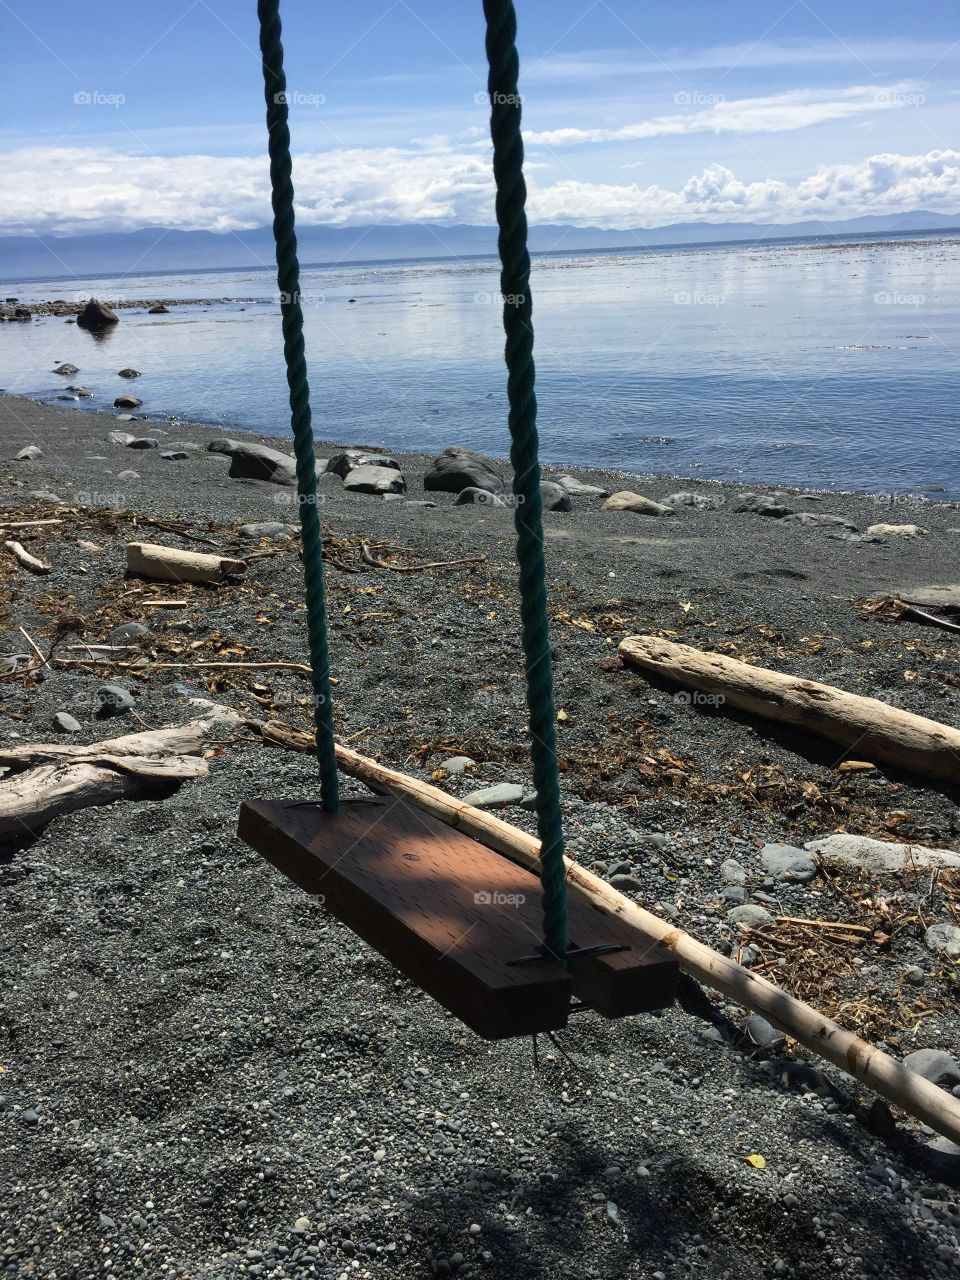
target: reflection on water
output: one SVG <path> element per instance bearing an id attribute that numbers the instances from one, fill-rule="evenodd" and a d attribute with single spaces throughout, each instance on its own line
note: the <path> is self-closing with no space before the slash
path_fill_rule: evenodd
<path id="1" fill-rule="evenodd" d="M 827 247 L 804 244 L 537 259 L 532 277 L 543 456 L 550 462 L 750 481 L 889 490 L 938 482 L 960 497 L 960 454 L 955 423 L 960 383 L 960 241 L 930 239 Z M 316 432 L 320 438 L 426 451 L 459 443 L 502 455 L 507 450 L 497 264 L 486 261 L 304 270 L 302 293 Z M 281 435 L 289 429 L 281 335 L 272 276 L 248 271 L 17 286 L 22 301 L 90 294 L 136 299 L 204 299 L 160 317 L 123 309 L 119 326 L 95 336 L 54 317 L 0 328 L 0 387 L 49 399 L 65 390 L 51 368 L 63 360 L 79 366 L 77 378 L 96 393 L 82 408 L 109 406 L 123 387 L 116 370 L 130 363 L 144 372 L 136 387 L 147 413 L 229 424 Z"/>

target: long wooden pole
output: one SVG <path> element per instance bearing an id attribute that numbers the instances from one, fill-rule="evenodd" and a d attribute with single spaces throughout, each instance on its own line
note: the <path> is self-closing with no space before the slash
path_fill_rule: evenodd
<path id="1" fill-rule="evenodd" d="M 960 1101 L 795 997 L 637 905 L 592 873 L 567 858 L 567 878 L 570 889 L 674 951 L 684 972 L 743 1006 L 756 1011 L 804 1046 L 956 1143 L 960 1143 Z M 376 792 L 401 797 L 530 870 L 539 871 L 539 841 L 489 813 L 466 805 L 435 787 L 388 768 L 339 744 L 336 748 L 338 767 Z M 264 738 L 279 745 L 312 751 L 312 735 L 270 722 L 258 725 Z"/>

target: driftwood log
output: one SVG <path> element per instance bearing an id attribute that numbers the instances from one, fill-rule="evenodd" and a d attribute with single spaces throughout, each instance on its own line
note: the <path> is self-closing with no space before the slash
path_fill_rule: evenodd
<path id="1" fill-rule="evenodd" d="M 132 576 L 164 581 L 206 583 L 219 583 L 229 576 L 242 575 L 246 570 L 246 561 L 215 554 L 201 553 L 147 543 L 128 543 L 127 548 L 127 571 Z"/>
<path id="2" fill-rule="evenodd" d="M 33 556 L 27 552 L 20 542 L 13 540 L 4 541 L 4 546 L 15 558 L 22 567 L 35 574 L 44 575 L 51 572 L 51 565 Z"/>
<path id="3" fill-rule="evenodd" d="M 718 698 L 718 705 L 740 709 L 761 717 L 792 725 L 834 741 L 842 747 L 841 760 L 855 749 L 857 758 L 887 764 L 925 777 L 960 780 L 960 729 L 893 707 L 877 699 L 845 692 L 833 686 L 786 675 L 719 654 L 649 636 L 633 636 L 622 640 L 618 652 L 627 663 L 695 691 Z"/>
<path id="4" fill-rule="evenodd" d="M 10 840 L 36 833 L 56 817 L 85 807 L 105 805 L 124 798 L 138 798 L 164 785 L 206 775 L 208 763 L 200 757 L 203 743 L 203 721 L 183 726 L 129 735 L 84 746 L 58 743 L 26 745 L 0 751 L 0 766 L 14 773 L 0 784 L 0 839 Z"/>
<path id="5" fill-rule="evenodd" d="M 590 871 L 567 859 L 567 879 L 570 890 L 643 932 L 675 953 L 682 969 L 698 981 L 763 1016 L 811 1052 L 822 1057 L 952 1141 L 960 1143 L 960 1101 L 803 1002 L 637 905 Z M 433 786 L 390 769 L 341 745 L 336 746 L 337 761 L 341 771 L 363 782 L 375 792 L 401 797 L 519 864 L 539 873 L 539 841 L 487 812 L 466 805 Z M 257 725 L 264 739 L 277 745 L 313 752 L 313 735 L 273 722 Z"/>

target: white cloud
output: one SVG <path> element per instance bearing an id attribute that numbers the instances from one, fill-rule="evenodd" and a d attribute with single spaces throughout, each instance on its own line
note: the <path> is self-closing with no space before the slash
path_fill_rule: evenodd
<path id="1" fill-rule="evenodd" d="M 565 128 L 525 133 L 526 143 L 553 146 L 630 141 L 675 135 L 706 133 L 768 133 L 794 130 L 865 114 L 916 105 L 924 99 L 918 87 L 910 82 L 885 86 L 857 86 L 836 90 L 796 90 L 765 97 L 727 101 L 721 95 L 701 93 L 695 90 L 681 90 L 675 95 L 678 105 L 698 107 L 703 109 L 656 117 L 638 123 L 610 128 Z"/>
<path id="2" fill-rule="evenodd" d="M 745 181 L 724 165 L 713 164 L 674 189 L 655 183 L 646 186 L 551 178 L 534 165 L 528 174 L 531 219 L 626 229 L 689 220 L 766 222 L 849 217 L 922 208 L 951 213 L 960 212 L 960 150 L 935 150 L 923 155 L 878 154 L 852 163 L 828 165 L 792 184 L 775 178 Z M 241 230 L 269 223 L 268 165 L 264 156 L 236 158 L 211 156 L 145 157 L 97 148 L 23 149 L 0 157 L 5 180 L 0 191 L 0 233 L 75 233 L 161 226 L 179 229 Z M 493 189 L 488 150 L 456 149 L 444 139 L 424 139 L 419 147 L 351 149 L 297 155 L 294 172 L 301 223 L 349 226 L 419 222 L 493 223 Z"/>

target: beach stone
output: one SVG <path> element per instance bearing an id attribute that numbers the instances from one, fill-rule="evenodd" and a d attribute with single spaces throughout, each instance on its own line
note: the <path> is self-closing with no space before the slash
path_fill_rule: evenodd
<path id="1" fill-rule="evenodd" d="M 296 465 L 293 457 L 274 449 L 252 442 L 236 442 L 229 455 L 231 460 L 228 474 L 230 478 L 263 480 L 286 486 L 296 486 Z"/>
<path id="2" fill-rule="evenodd" d="M 951 1178 L 956 1177 L 960 1170 L 960 1145 L 943 1136 L 939 1136 L 927 1143 L 924 1149 L 929 1153 L 933 1167 L 937 1171 Z"/>
<path id="3" fill-rule="evenodd" d="M 761 849 L 760 857 L 765 870 L 774 880 L 801 883 L 806 883 L 817 874 L 817 862 L 801 849 L 783 844 L 768 844 Z"/>
<path id="4" fill-rule="evenodd" d="M 132 694 L 122 686 L 114 683 L 108 683 L 99 687 L 96 692 L 97 699 L 100 705 L 98 714 L 104 718 L 122 715 L 131 710 L 135 705 L 135 700 Z"/>
<path id="5" fill-rule="evenodd" d="M 147 314 L 165 314 L 169 313 L 169 308 L 162 303 L 158 303 L 157 305 L 149 308 Z"/>
<path id="6" fill-rule="evenodd" d="M 754 928 L 764 928 L 774 923 L 774 919 L 770 912 L 760 905 L 749 903 L 729 910 L 726 917 L 728 923 L 735 924 L 741 924 Z"/>
<path id="7" fill-rule="evenodd" d="M 784 500 L 787 495 L 779 494 L 759 494 L 749 492 L 736 495 L 733 509 L 734 513 L 754 513 L 774 518 L 781 519 L 793 514 L 793 510 Z"/>
<path id="8" fill-rule="evenodd" d="M 751 1042 L 760 1048 L 772 1048 L 785 1042 L 786 1036 L 760 1015 L 751 1015 L 745 1019 L 744 1029 Z"/>
<path id="9" fill-rule="evenodd" d="M 641 892 L 643 887 L 639 881 L 632 875 L 623 873 L 619 873 L 610 875 L 608 882 L 614 888 L 623 893 L 630 893 Z"/>
<path id="10" fill-rule="evenodd" d="M 453 776 L 462 774 L 466 769 L 475 767 L 476 762 L 472 758 L 461 755 L 448 758 L 441 762 L 440 766 L 448 775 Z"/>
<path id="11" fill-rule="evenodd" d="M 570 494 L 560 485 L 551 481 L 542 481 L 540 485 L 541 498 L 544 510 L 568 512 L 573 509 Z"/>
<path id="12" fill-rule="evenodd" d="M 108 433 L 107 440 L 111 444 L 123 446 L 128 446 L 135 438 L 132 434 L 122 431 L 114 430 Z"/>
<path id="13" fill-rule="evenodd" d="M 830 539 L 842 541 L 851 544 L 878 544 L 884 541 L 883 537 L 875 534 L 869 534 L 841 529 L 827 532 L 825 536 Z"/>
<path id="14" fill-rule="evenodd" d="M 133 379 L 141 376 L 140 371 L 129 367 L 120 370 L 117 375 L 126 379 Z"/>
<path id="15" fill-rule="evenodd" d="M 472 486 L 470 486 L 461 490 L 457 495 L 454 502 L 453 506 L 474 505 L 489 507 L 506 508 L 507 505 L 498 494 L 489 490 Z"/>
<path id="16" fill-rule="evenodd" d="M 138 622 L 133 621 L 116 626 L 108 635 L 109 644 L 124 645 L 152 635 L 150 628 Z"/>
<path id="17" fill-rule="evenodd" d="M 96 299 L 90 299 L 78 316 L 76 322 L 79 327 L 94 331 L 100 331 L 119 323 L 119 318 L 109 306 Z"/>
<path id="18" fill-rule="evenodd" d="M 170 449 L 161 451 L 160 455 L 161 459 L 174 461 L 184 460 L 188 459 L 190 455 L 187 451 L 181 450 Z"/>
<path id="19" fill-rule="evenodd" d="M 575 477 L 568 475 L 562 475 L 556 479 L 556 483 L 572 497 L 591 498 L 589 497 L 605 498 L 610 496 L 610 489 L 590 484 L 579 480 Z"/>
<path id="20" fill-rule="evenodd" d="M 947 1090 L 951 1090 L 960 1084 L 960 1060 L 946 1052 L 928 1048 L 923 1048 L 909 1054 L 903 1060 L 903 1065 L 938 1086 Z"/>
<path id="21" fill-rule="evenodd" d="M 346 491 L 377 495 L 402 495 L 406 487 L 404 479 L 400 471 L 387 466 L 361 464 L 350 470 L 342 484 Z"/>
<path id="22" fill-rule="evenodd" d="M 732 859 L 728 859 L 720 866 L 720 876 L 723 883 L 734 885 L 746 885 L 747 873 L 740 863 Z"/>
<path id="23" fill-rule="evenodd" d="M 745 886 L 738 884 L 727 884 L 722 889 L 720 895 L 722 900 L 735 905 L 746 903 L 748 901 L 749 895 Z"/>
<path id="24" fill-rule="evenodd" d="M 219 438 L 207 443 L 206 451 L 210 453 L 226 455 L 231 455 L 239 445 L 239 442 L 231 439 Z"/>
<path id="25" fill-rule="evenodd" d="M 40 460 L 43 456 L 42 451 L 36 445 L 30 445 L 20 450 L 16 456 L 16 460 Z"/>
<path id="26" fill-rule="evenodd" d="M 927 848 L 923 846 L 889 842 L 847 833 L 838 833 L 804 843 L 804 848 L 824 858 L 836 860 L 877 873 L 900 871 L 911 862 L 918 867 L 929 869 L 940 867 L 960 867 L 960 853 Z"/>
<path id="27" fill-rule="evenodd" d="M 672 508 L 631 491 L 618 491 L 605 500 L 601 510 L 624 510 L 652 517 L 667 517 L 675 514 Z"/>
<path id="28" fill-rule="evenodd" d="M 55 373 L 64 376 L 71 376 L 79 372 L 78 367 L 70 363 L 66 362 L 56 367 L 53 371 Z"/>
<path id="29" fill-rule="evenodd" d="M 857 533 L 857 525 L 845 517 L 828 513 L 810 512 L 801 512 L 787 515 L 783 519 L 783 524 L 796 525 L 813 528 L 841 528 Z"/>
<path id="30" fill-rule="evenodd" d="M 502 493 L 506 487 L 502 468 L 497 462 L 477 452 L 453 445 L 432 461 L 424 477 L 424 489 L 428 491 L 442 491 L 458 494 L 469 488 L 478 489 L 497 494 Z"/>
<path id="31" fill-rule="evenodd" d="M 93 392 L 89 389 L 80 385 L 69 385 L 66 390 L 74 393 L 81 398 L 90 398 L 93 396 Z"/>
<path id="32" fill-rule="evenodd" d="M 496 785 L 480 789 L 470 793 L 463 798 L 462 803 L 483 809 L 493 809 L 507 807 L 519 804 L 524 799 L 525 791 L 522 786 L 510 783 L 501 783 Z"/>
<path id="33" fill-rule="evenodd" d="M 52 719 L 53 726 L 56 731 L 62 733 L 73 733 L 80 732 L 82 728 L 80 724 L 73 716 L 66 712 L 61 711 L 55 714 Z"/>
<path id="34" fill-rule="evenodd" d="M 914 538 L 926 534 L 929 530 L 915 524 L 890 524 L 881 522 L 868 527 L 866 531 L 867 535 L 894 536 Z"/>
<path id="35" fill-rule="evenodd" d="M 143 402 L 139 399 L 131 395 L 123 394 L 115 398 L 113 403 L 115 408 L 124 409 L 133 409 L 141 407 Z"/>
<path id="36" fill-rule="evenodd" d="M 241 536 L 252 538 L 271 538 L 288 537 L 299 531 L 298 526 L 279 522 L 257 522 L 241 525 L 238 531 Z"/>
<path id="37" fill-rule="evenodd" d="M 950 959 L 960 959 L 960 927 L 947 923 L 937 923 L 927 928 L 925 935 L 925 943 L 929 950 L 938 955 L 944 956 Z"/>
<path id="38" fill-rule="evenodd" d="M 126 447 L 136 450 L 158 449 L 159 445 L 159 440 L 149 437 L 134 437 L 128 441 Z"/>
<path id="39" fill-rule="evenodd" d="M 664 499 L 664 505 L 669 506 L 673 509 L 690 508 L 698 510 L 718 510 L 726 506 L 726 498 L 720 494 L 680 491 L 670 495 Z"/>
<path id="40" fill-rule="evenodd" d="M 400 465 L 396 460 L 389 456 L 353 449 L 347 449 L 331 457 L 327 461 L 323 471 L 328 474 L 334 474 L 345 480 L 350 472 L 360 466 L 377 466 L 400 471 Z"/>
<path id="41" fill-rule="evenodd" d="M 122 413 L 115 415 L 117 421 L 126 422 L 131 422 L 140 420 L 136 415 L 129 413 Z"/>
<path id="42" fill-rule="evenodd" d="M 140 474 L 133 470 L 126 469 L 118 473 L 117 480 L 123 482 L 128 482 L 135 481 L 140 479 Z"/>

